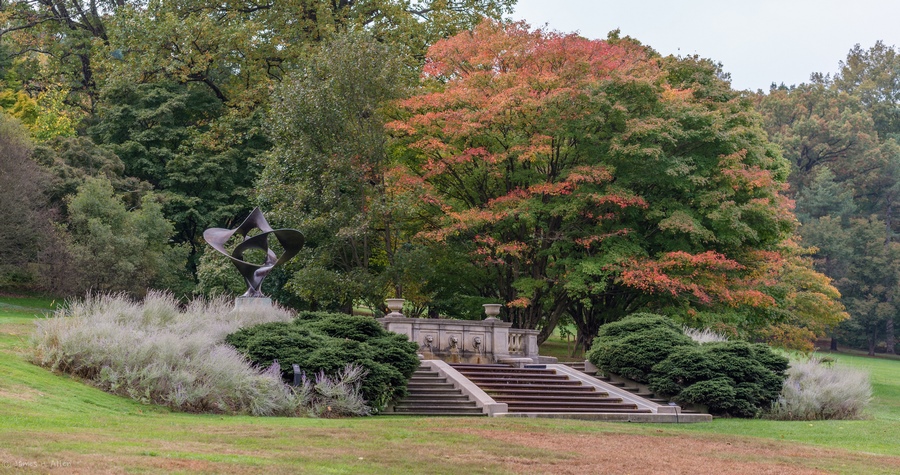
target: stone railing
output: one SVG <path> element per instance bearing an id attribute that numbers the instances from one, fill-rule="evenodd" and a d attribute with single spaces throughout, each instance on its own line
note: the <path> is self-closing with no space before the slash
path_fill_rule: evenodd
<path id="1" fill-rule="evenodd" d="M 530 330 L 514 329 L 510 328 L 508 340 L 508 352 L 510 356 L 535 357 L 538 355 L 538 347 L 537 340 L 538 330 Z"/>
<path id="2" fill-rule="evenodd" d="M 484 363 L 494 363 L 514 360 L 520 363 L 538 363 L 541 359 L 538 354 L 537 330 L 512 329 L 510 323 L 491 317 L 481 321 L 442 319 L 414 318 L 403 317 L 398 311 L 378 320 L 387 330 L 405 335 L 412 341 L 417 343 L 424 360 L 437 359 L 449 362 Z"/>

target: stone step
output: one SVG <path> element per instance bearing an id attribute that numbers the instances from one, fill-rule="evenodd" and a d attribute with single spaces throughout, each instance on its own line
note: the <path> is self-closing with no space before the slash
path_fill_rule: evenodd
<path id="1" fill-rule="evenodd" d="M 438 371 L 436 371 L 428 369 L 419 368 L 412 374 L 417 375 L 434 375 L 436 376 L 440 374 Z"/>
<path id="2" fill-rule="evenodd" d="M 583 402 L 553 401 L 518 401 L 514 399 L 510 399 L 502 398 L 497 401 L 507 403 L 510 409 L 524 407 L 532 407 L 537 408 L 541 407 L 554 408 L 563 407 L 588 409 L 586 408 L 601 409 L 637 409 L 637 405 L 629 403 L 624 403 L 620 401 L 616 402 Z"/>
<path id="3" fill-rule="evenodd" d="M 469 365 L 451 364 L 451 367 L 464 374 L 478 373 L 502 372 L 520 374 L 555 374 L 555 371 L 551 369 L 541 368 L 517 368 L 507 365 Z"/>
<path id="4" fill-rule="evenodd" d="M 482 364 L 460 363 L 451 363 L 450 366 L 457 368 L 510 368 L 511 366 L 507 364 L 493 363 L 495 364 Z"/>
<path id="5" fill-rule="evenodd" d="M 596 393 L 598 396 L 573 396 L 567 395 L 563 396 L 554 394 L 540 394 L 528 393 L 519 395 L 513 394 L 505 394 L 497 396 L 495 399 L 502 398 L 503 402 L 510 401 L 518 401 L 522 402 L 537 401 L 548 401 L 560 403 L 600 402 L 605 403 L 621 403 L 623 399 L 615 397 L 610 397 L 605 393 Z"/>
<path id="6" fill-rule="evenodd" d="M 425 394 L 421 393 L 411 394 L 405 397 L 402 401 L 407 402 L 432 401 L 450 401 L 469 402 L 469 397 L 462 394 L 460 390 L 459 392 L 450 394 L 436 393 L 429 393 Z"/>
<path id="7" fill-rule="evenodd" d="M 469 380 L 478 385 L 485 384 L 491 385 L 518 384 L 541 385 L 551 386 L 555 387 L 560 386 L 580 386 L 582 382 L 563 378 L 564 379 L 556 378 L 552 379 L 540 378 L 505 378 L 483 377 L 470 377 Z"/>
<path id="8" fill-rule="evenodd" d="M 517 379 L 540 380 L 567 380 L 569 379 L 567 375 L 553 374 L 540 374 L 523 376 L 522 374 L 501 372 L 492 372 L 490 373 L 471 373 L 466 375 L 470 380 L 493 379 Z"/>
<path id="9" fill-rule="evenodd" d="M 460 389 L 453 388 L 447 389 L 425 389 L 410 391 L 407 397 L 416 396 L 444 396 L 448 397 L 455 396 L 461 396 L 465 397 Z"/>
<path id="10" fill-rule="evenodd" d="M 449 382 L 409 382 L 407 386 L 410 390 L 431 389 L 447 388 L 451 389 L 455 389 L 454 384 Z"/>
<path id="11" fill-rule="evenodd" d="M 549 386 L 529 384 L 516 385 L 510 384 L 505 384 L 501 385 L 495 385 L 486 389 L 482 386 L 486 391 L 498 392 L 514 394 L 515 393 L 527 394 L 542 393 L 550 393 L 564 395 L 581 395 L 599 393 L 606 394 L 605 392 L 599 391 L 592 387 L 584 385 L 580 386 Z"/>
<path id="12" fill-rule="evenodd" d="M 389 412 L 385 414 L 395 415 L 414 416 L 445 417 L 483 417 L 488 415 L 484 413 L 479 409 L 475 409 L 467 412 L 457 411 L 448 412 L 439 410 L 426 412 L 414 411 L 393 412 Z"/>
<path id="13" fill-rule="evenodd" d="M 409 382 L 424 383 L 430 382 L 433 383 L 442 383 L 447 382 L 447 377 L 437 376 L 434 377 L 430 376 L 425 377 L 419 376 L 415 376 L 410 378 Z"/>
<path id="14" fill-rule="evenodd" d="M 413 400 L 406 398 L 394 406 L 396 407 L 423 407 L 425 408 L 439 406 L 443 407 L 450 406 L 461 408 L 476 407 L 477 405 L 475 401 L 452 401 L 437 399 L 419 399 Z"/>
<path id="15" fill-rule="evenodd" d="M 554 407 L 519 406 L 521 407 L 510 407 L 508 412 L 525 413 L 653 413 L 648 409 L 626 408 L 594 409 L 590 408 L 570 407 L 564 406 Z"/>
<path id="16" fill-rule="evenodd" d="M 525 389 L 550 390 L 568 390 L 593 392 L 594 388 L 582 385 L 579 381 L 542 382 L 533 382 L 521 381 L 504 381 L 500 382 L 494 381 L 480 381 L 476 384 L 483 389 Z"/>
<path id="17" fill-rule="evenodd" d="M 441 377 L 440 373 L 436 371 L 415 371 L 412 376 L 415 377 Z"/>
<path id="18" fill-rule="evenodd" d="M 436 407 L 406 406 L 396 405 L 394 408 L 394 412 L 398 414 L 432 414 L 436 413 L 445 414 L 479 414 L 482 412 L 480 407 L 446 407 L 448 406 Z"/>

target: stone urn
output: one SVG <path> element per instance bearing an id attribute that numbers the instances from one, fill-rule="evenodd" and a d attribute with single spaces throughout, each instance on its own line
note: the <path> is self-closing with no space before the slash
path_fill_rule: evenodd
<path id="1" fill-rule="evenodd" d="M 388 318 L 402 318 L 403 316 L 401 312 L 405 299 L 399 298 L 390 298 L 386 300 L 386 305 L 390 311 L 385 317 Z"/>
<path id="2" fill-rule="evenodd" d="M 496 321 L 500 320 L 496 317 L 499 315 L 502 304 L 483 304 L 484 309 L 486 316 L 485 321 Z"/>

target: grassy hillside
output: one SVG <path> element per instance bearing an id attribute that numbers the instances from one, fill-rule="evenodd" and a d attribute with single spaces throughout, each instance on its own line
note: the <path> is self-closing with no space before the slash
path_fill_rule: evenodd
<path id="1" fill-rule="evenodd" d="M 841 356 L 840 361 L 871 370 L 876 396 L 869 421 L 795 422 L 717 420 L 708 424 L 680 425 L 623 424 L 556 420 L 386 417 L 329 420 L 320 419 L 229 417 L 182 414 L 112 396 L 65 376 L 56 375 L 27 362 L 26 353 L 34 319 L 53 305 L 49 300 L 0 298 L 0 473 L 172 473 L 427 473 L 431 474 L 532 473 L 830 473 L 900 473 L 900 445 L 895 442 L 900 429 L 900 362 Z"/>

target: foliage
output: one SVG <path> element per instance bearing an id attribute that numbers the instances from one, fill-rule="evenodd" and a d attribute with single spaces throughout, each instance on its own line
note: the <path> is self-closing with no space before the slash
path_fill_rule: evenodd
<path id="1" fill-rule="evenodd" d="M 307 312 L 292 322 L 267 323 L 243 329 L 228 336 L 225 340 L 258 365 L 268 365 L 277 360 L 282 365 L 284 377 L 291 379 L 296 376 L 291 368 L 295 363 L 303 374 L 310 375 L 322 372 L 333 374 L 352 364 L 358 365 L 366 371 L 366 376 L 362 378 L 361 394 L 374 411 L 380 411 L 391 401 L 406 395 L 406 383 L 419 364 L 416 353 L 417 345 L 407 340 L 405 336 L 388 332 L 371 317 L 353 316 L 342 314 Z"/>
<path id="2" fill-rule="evenodd" d="M 295 273 L 288 287 L 309 301 L 327 304 L 332 301 L 347 309 L 355 298 L 375 307 L 382 306 L 388 287 L 394 287 L 393 293 L 404 294 L 408 283 L 416 280 L 412 264 L 422 259 L 402 259 L 402 254 L 415 253 L 416 249 L 405 246 L 396 210 L 385 187 L 385 172 L 388 161 L 383 107 L 386 102 L 401 96 L 410 80 L 407 69 L 394 49 L 362 34 L 346 34 L 324 44 L 317 53 L 300 63 L 299 70 L 289 76 L 276 93 L 277 100 L 268 120 L 275 147 L 267 158 L 260 185 L 262 200 L 274 216 L 303 232 L 309 245 L 302 260 L 307 263 Z"/>
<path id="3" fill-rule="evenodd" d="M 45 141 L 35 147 L 33 159 L 43 167 L 52 177 L 47 192 L 51 203 L 60 207 L 65 214 L 65 199 L 77 193 L 78 188 L 89 178 L 105 178 L 112 184 L 116 193 L 124 199 L 128 208 L 139 207 L 141 197 L 152 188 L 151 184 L 125 174 L 125 166 L 121 159 L 108 149 L 97 145 L 87 137 L 67 137 L 59 136 Z"/>
<path id="4" fill-rule="evenodd" d="M 250 206 L 250 188 L 259 169 L 251 159 L 269 145 L 253 124 L 230 124 L 229 139 L 217 137 L 220 131 L 212 124 L 226 114 L 221 104 L 207 88 L 164 81 L 145 84 L 112 83 L 102 91 L 103 102 L 99 105 L 94 125 L 88 130 L 96 142 L 106 144 L 122 160 L 125 175 L 150 184 L 163 199 L 163 213 L 175 226 L 174 242 L 186 244 L 190 250 L 189 271 L 195 273 L 203 229 L 235 222 Z"/>
<path id="5" fill-rule="evenodd" d="M 137 295 L 143 295 L 149 287 L 181 289 L 179 272 L 185 259 L 184 248 L 170 245 L 169 241 L 173 231 L 171 223 L 163 217 L 160 205 L 153 194 L 146 194 L 141 201 L 141 209 L 128 211 L 120 198 L 116 196 L 110 182 L 104 178 L 89 178 L 69 201 L 69 231 L 72 241 L 69 246 L 76 260 L 82 289 L 89 289 L 97 291 L 127 291 Z"/>
<path id="6" fill-rule="evenodd" d="M 863 411 L 872 399 L 872 389 L 867 373 L 850 367 L 837 365 L 826 357 L 812 356 L 806 359 L 791 359 L 786 379 L 779 397 L 765 417 L 781 420 L 859 419 L 863 417 Z"/>
<path id="7" fill-rule="evenodd" d="M 774 352 L 765 345 L 736 341 L 709 343 L 697 346 L 685 346 L 674 349 L 668 357 L 654 366 L 649 378 L 650 389 L 657 393 L 671 396 L 678 402 L 708 406 L 710 413 L 740 417 L 756 417 L 773 403 L 780 393 L 788 364 L 788 360 Z"/>
<path id="8" fill-rule="evenodd" d="M 637 313 L 618 321 L 607 324 L 601 327 L 592 347 L 586 355 L 587 359 L 605 373 L 613 373 L 643 383 L 647 383 L 653 366 L 667 358 L 676 348 L 683 346 L 693 346 L 694 342 L 668 317 L 653 314 Z"/>
<path id="9" fill-rule="evenodd" d="M 243 294 L 246 290 L 247 285 L 229 258 L 215 251 L 208 248 L 203 250 L 199 259 L 197 274 L 197 284 L 194 289 L 195 294 L 208 297 L 221 296 L 237 296 Z"/>
<path id="10" fill-rule="evenodd" d="M 781 264 L 777 245 L 789 236 L 794 224 L 785 199 L 779 194 L 788 168 L 768 142 L 749 103 L 731 92 L 716 66 L 696 58 L 662 59 L 630 38 L 599 41 L 486 21 L 473 30 L 438 43 L 430 49 L 423 79 L 423 93 L 400 103 L 404 116 L 390 125 L 402 142 L 403 167 L 397 169 L 398 182 L 415 200 L 425 230 L 419 236 L 436 244 L 465 249 L 473 259 L 490 272 L 495 297 L 508 303 L 510 320 L 519 327 L 542 327 L 547 334 L 565 312 L 573 316 L 582 339 L 590 340 L 602 324 L 647 307 L 682 313 L 691 308 L 751 308 L 775 306 L 776 300 L 767 294 L 763 277 Z M 761 321 L 746 317 L 746 326 L 760 325 Z"/>
<path id="11" fill-rule="evenodd" d="M 26 131 L 18 121 L 10 117 L 6 113 L 0 112 L 0 209 L 4 210 L 4 225 L 0 227 L 0 287 L 26 284 L 34 279 L 33 270 L 28 268 L 28 263 L 36 261 L 41 248 L 46 241 L 45 233 L 51 230 L 47 224 L 46 203 L 44 192 L 48 178 L 31 159 L 31 144 Z"/>
<path id="12" fill-rule="evenodd" d="M 896 229 L 894 205 L 900 189 L 896 118 L 894 112 L 897 100 L 897 55 L 894 49 L 879 42 L 866 51 L 857 44 L 842 62 L 840 72 L 833 77 L 814 73 L 811 83 L 789 88 L 777 88 L 758 98 L 759 108 L 766 118 L 766 129 L 795 166 L 790 178 L 791 192 L 797 201 L 797 215 L 802 224 L 800 232 L 806 244 L 815 246 L 812 258 L 816 268 L 830 277 L 842 295 L 842 301 L 852 319 L 837 325 L 833 322 L 823 327 L 833 336 L 832 346 L 836 347 L 838 337 L 847 343 L 866 348 L 872 353 L 882 340 L 891 352 L 896 341 L 895 318 L 885 316 L 894 312 L 893 281 L 897 266 L 894 255 Z M 794 331 L 774 326 L 766 331 L 798 344 L 804 325 Z M 806 327 L 820 336 L 822 328 Z"/>

